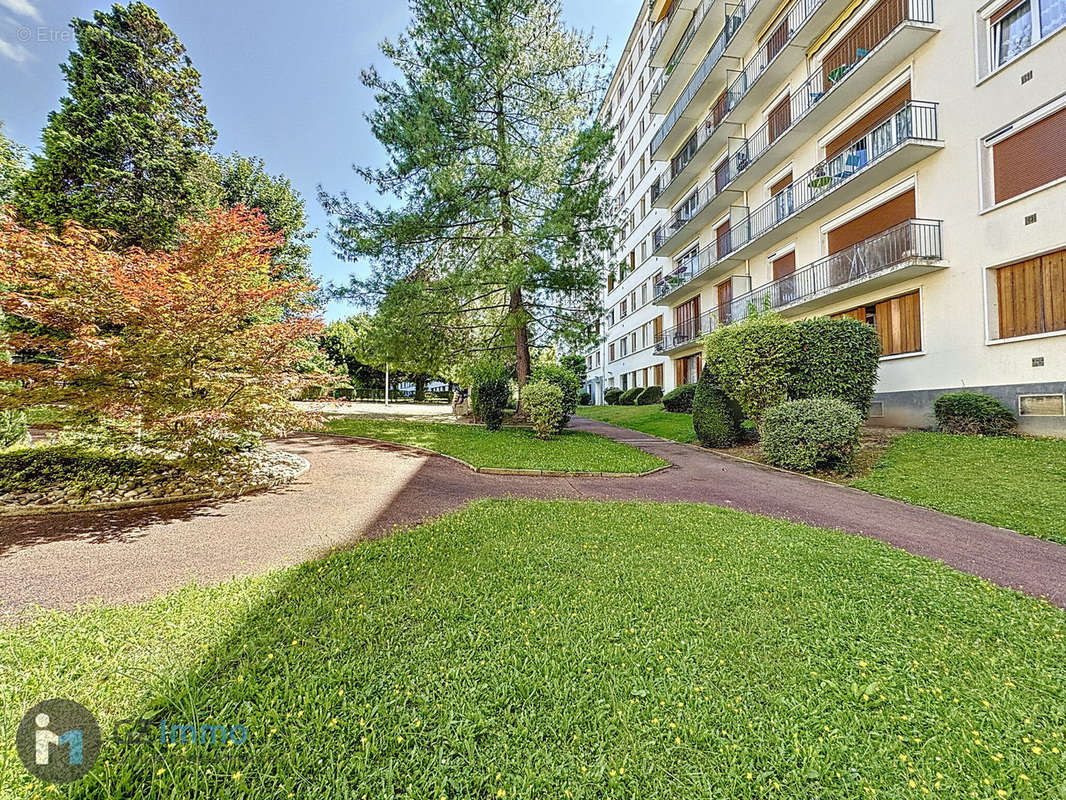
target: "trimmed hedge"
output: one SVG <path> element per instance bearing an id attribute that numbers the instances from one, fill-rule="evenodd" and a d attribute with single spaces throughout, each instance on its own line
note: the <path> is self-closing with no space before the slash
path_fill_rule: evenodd
<path id="1" fill-rule="evenodd" d="M 859 443 L 859 430 L 864 418 L 853 405 L 835 398 L 822 397 L 790 401 L 769 410 L 765 413 L 761 427 L 763 453 L 769 463 L 786 469 L 804 472 L 832 469 L 844 471 L 850 469 Z"/>
<path id="2" fill-rule="evenodd" d="M 790 394 L 793 399 L 832 397 L 848 402 L 866 416 L 874 393 L 882 349 L 879 335 L 873 326 L 852 318 L 833 319 L 826 317 L 818 317 L 792 323 L 798 337 L 799 358 L 795 365 Z"/>
<path id="3" fill-rule="evenodd" d="M 619 400 L 619 405 L 629 406 L 636 405 L 636 399 L 643 391 L 643 387 L 634 387 L 623 392 Z"/>
<path id="4" fill-rule="evenodd" d="M 663 395 L 662 402 L 665 410 L 669 412 L 682 413 L 692 413 L 693 409 L 693 400 L 695 393 L 697 384 L 684 384 Z"/>
<path id="5" fill-rule="evenodd" d="M 966 392 L 943 394 L 934 402 L 934 414 L 940 430 L 946 433 L 988 436 L 1004 436 L 1013 434 L 1017 426 L 1017 420 L 1013 412 L 997 399 L 986 394 Z"/>
<path id="6" fill-rule="evenodd" d="M 604 395 L 604 400 L 607 405 L 619 405 L 622 393 L 623 393 L 621 389 L 616 387 L 612 387 L 605 390 Z"/>
<path id="7" fill-rule="evenodd" d="M 564 402 L 564 391 L 555 384 L 546 380 L 538 380 L 527 384 L 522 395 L 523 407 L 539 439 L 548 439 L 553 434 L 560 432 L 565 425 Z"/>
<path id="8" fill-rule="evenodd" d="M 715 377 L 718 385 L 740 406 L 744 416 L 758 424 L 766 410 L 788 400 L 796 367 L 799 335 L 795 327 L 776 314 L 764 313 L 750 316 L 736 323 L 719 327 L 707 336 L 705 350 L 705 363 Z"/>
<path id="9" fill-rule="evenodd" d="M 477 364 L 471 368 L 471 407 L 476 418 L 484 421 L 488 430 L 495 431 L 501 428 L 505 410 L 511 398 L 511 391 L 510 387 L 511 371 L 506 365 L 497 362 L 485 361 Z"/>
<path id="10" fill-rule="evenodd" d="M 706 447 L 725 448 L 733 446 L 737 442 L 743 417 L 740 407 L 720 386 L 711 369 L 705 366 L 694 392 L 692 409 L 694 430 L 700 443 Z"/>
<path id="11" fill-rule="evenodd" d="M 648 386 L 636 397 L 636 404 L 641 406 L 658 404 L 663 399 L 663 391 L 661 386 Z"/>
<path id="12" fill-rule="evenodd" d="M 590 393 L 586 391 L 581 391 L 578 396 L 578 405 L 585 406 L 591 405 L 592 398 Z"/>
<path id="13" fill-rule="evenodd" d="M 563 419 L 560 427 L 565 427 L 576 410 L 581 383 L 578 377 L 569 368 L 551 364 L 534 366 L 530 381 L 547 382 L 557 386 L 563 394 L 562 407 Z"/>

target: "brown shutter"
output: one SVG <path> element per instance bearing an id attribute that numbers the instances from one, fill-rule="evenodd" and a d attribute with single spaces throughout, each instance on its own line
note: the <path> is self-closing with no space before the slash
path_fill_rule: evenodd
<path id="1" fill-rule="evenodd" d="M 661 340 L 663 335 L 663 327 L 664 319 L 663 315 L 659 315 L 653 319 L 653 334 L 656 341 Z"/>
<path id="2" fill-rule="evenodd" d="M 907 17 L 908 7 L 908 0 L 882 0 L 870 10 L 822 60 L 822 71 L 827 83 L 829 73 L 842 66 L 851 66 L 859 60 L 859 48 L 870 52 L 883 40 Z"/>
<path id="3" fill-rule="evenodd" d="M 717 251 L 718 258 L 731 251 L 731 239 L 730 234 L 731 228 L 731 224 L 730 220 L 726 220 L 723 224 L 718 227 L 715 232 Z"/>
<path id="4" fill-rule="evenodd" d="M 678 359 L 674 361 L 675 369 L 675 382 L 678 387 L 686 383 L 685 376 L 685 359 Z"/>
<path id="5" fill-rule="evenodd" d="M 1001 202 L 1066 176 L 1066 107 L 1000 142 L 993 145 L 993 166 L 995 190 L 995 202 Z"/>
<path id="6" fill-rule="evenodd" d="M 1042 257 L 1042 261 L 1045 326 L 1047 331 L 1066 330 L 1066 251 L 1059 251 Z"/>
<path id="7" fill-rule="evenodd" d="M 878 303 L 875 307 L 876 326 L 882 343 L 882 355 L 886 356 L 921 351 L 920 314 L 919 294 L 914 292 Z"/>
<path id="8" fill-rule="evenodd" d="M 866 311 L 865 307 L 860 307 L 852 310 L 831 315 L 833 319 L 851 318 L 866 323 Z"/>
<path id="9" fill-rule="evenodd" d="M 697 296 L 675 308 L 675 326 L 680 326 L 689 322 L 699 316 L 699 296 Z"/>
<path id="10" fill-rule="evenodd" d="M 730 315 L 730 306 L 732 299 L 732 280 L 727 280 L 717 285 L 718 313 L 718 318 L 720 322 L 725 323 L 729 321 Z"/>
<path id="11" fill-rule="evenodd" d="M 786 16 L 777 26 L 766 41 L 766 57 L 767 63 L 773 59 L 780 50 L 784 47 L 788 40 L 789 36 L 789 21 Z M 785 13 L 786 9 L 782 9 L 781 14 Z"/>
<path id="12" fill-rule="evenodd" d="M 996 271 L 1000 338 L 1008 338 L 1045 332 L 1043 327 L 1041 295 L 1042 291 L 1041 258 L 1037 258 L 1000 268 Z"/>
<path id="13" fill-rule="evenodd" d="M 728 157 L 720 162 L 715 169 L 715 193 L 717 194 L 721 192 L 729 182 L 729 161 Z"/>
<path id="14" fill-rule="evenodd" d="M 662 364 L 658 364 L 653 366 L 653 378 L 655 382 L 653 385 L 662 386 L 664 382 L 663 377 L 664 370 Z"/>
<path id="15" fill-rule="evenodd" d="M 773 196 L 787 188 L 793 181 L 793 177 L 791 171 L 770 186 L 770 195 Z"/>
<path id="16" fill-rule="evenodd" d="M 1016 2 L 1011 2 L 1006 4 L 999 10 L 989 17 L 989 24 L 993 25 L 1015 11 L 1020 5 L 1027 4 L 1032 0 L 1019 0 Z"/>
<path id="17" fill-rule="evenodd" d="M 791 274 L 795 271 L 796 263 L 795 251 L 793 251 L 777 259 L 772 262 L 773 276 L 773 280 L 778 280 Z"/>
<path id="18" fill-rule="evenodd" d="M 909 81 L 826 145 L 826 158 L 830 159 L 844 150 L 855 141 L 874 128 L 911 99 L 911 87 Z"/>
<path id="19" fill-rule="evenodd" d="M 790 96 L 787 92 L 783 99 L 770 111 L 768 116 L 769 136 L 769 141 L 772 142 L 788 129 L 791 124 L 791 111 Z"/>
<path id="20" fill-rule="evenodd" d="M 727 90 L 723 90 L 723 91 L 716 100 L 713 107 L 713 124 L 716 129 L 720 124 L 727 112 L 726 106 L 727 94 Z"/>
<path id="21" fill-rule="evenodd" d="M 828 251 L 830 255 L 836 253 L 904 221 L 915 218 L 915 194 L 913 189 L 828 232 Z"/>

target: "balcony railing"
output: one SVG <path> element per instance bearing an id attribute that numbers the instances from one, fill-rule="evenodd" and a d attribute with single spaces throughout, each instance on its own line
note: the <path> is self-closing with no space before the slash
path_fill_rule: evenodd
<path id="1" fill-rule="evenodd" d="M 667 329 L 655 343 L 655 353 L 658 354 L 697 342 L 699 338 L 711 332 L 723 323 L 718 314 L 719 310 L 715 309 L 686 321 L 671 329 Z"/>
<path id="2" fill-rule="evenodd" d="M 912 260 L 942 260 L 941 222 L 936 220 L 913 219 L 905 221 L 871 237 L 804 267 L 788 275 L 736 298 L 733 304 L 740 303 L 746 309 L 780 308 L 821 295 L 832 289 L 877 275 Z"/>
<path id="3" fill-rule="evenodd" d="M 691 281 L 709 269 L 715 266 L 720 260 L 719 249 L 725 251 L 729 250 L 728 236 L 724 236 L 721 244 L 716 240 L 702 248 L 696 256 L 688 259 L 676 269 L 659 280 L 654 286 L 654 295 L 657 300 Z"/>
<path id="4" fill-rule="evenodd" d="M 650 56 L 653 58 L 660 47 L 666 32 L 673 21 L 674 17 L 681 5 L 681 2 L 674 2 L 666 18 L 662 19 L 657 25 L 653 33 L 650 45 Z"/>
<path id="5" fill-rule="evenodd" d="M 695 35 L 705 20 L 708 13 L 717 0 L 703 0 L 694 13 L 688 25 L 682 35 L 663 71 L 651 90 L 651 104 L 653 105 L 661 94 L 673 73 L 684 56 Z M 658 45 L 653 41 L 651 56 L 653 59 Z M 661 43 L 661 34 L 658 39 Z"/>
<path id="6" fill-rule="evenodd" d="M 890 153 L 915 140 L 934 141 L 938 139 L 937 107 L 935 103 L 910 101 L 838 154 L 820 163 L 748 215 L 747 219 L 733 229 L 732 244 L 735 250 L 755 240 L 862 172 Z"/>

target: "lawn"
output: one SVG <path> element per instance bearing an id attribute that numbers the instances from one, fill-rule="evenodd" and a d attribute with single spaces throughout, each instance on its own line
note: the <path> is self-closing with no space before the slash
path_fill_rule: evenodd
<path id="1" fill-rule="evenodd" d="M 540 440 L 529 430 L 509 427 L 495 433 L 478 426 L 441 423 L 426 423 L 350 417 L 328 421 L 326 432 L 383 440 L 417 446 L 458 458 L 476 467 L 583 472 L 639 473 L 665 466 L 667 462 L 631 446 L 588 433 L 567 431 L 547 441 Z"/>
<path id="2" fill-rule="evenodd" d="M 864 490 L 1066 544 L 1066 440 L 1015 438 L 983 438 L 931 433 L 908 433 L 896 439 L 877 468 L 853 485 Z"/>
<path id="3" fill-rule="evenodd" d="M 649 406 L 583 406 L 578 409 L 578 414 L 584 417 L 605 422 L 678 442 L 689 443 L 696 441 L 691 414 L 667 412 L 659 405 Z"/>
<path id="4" fill-rule="evenodd" d="M 37 788 L 14 756 L 12 731 L 23 710 L 42 697 L 69 696 L 95 711 L 105 732 L 104 752 L 90 777 L 57 793 L 63 797 L 189 797 L 248 798 L 639 798 L 647 800 L 706 797 L 761 798 L 1059 797 L 1066 780 L 1066 613 L 867 539 L 705 506 L 485 500 L 434 523 L 282 572 L 208 588 L 191 587 L 137 606 L 44 615 L 17 628 L 0 628 L 1 785 L 13 796 L 33 796 Z M 111 733 L 118 719 L 137 718 L 248 727 L 248 743 L 229 747 L 120 742 Z"/>

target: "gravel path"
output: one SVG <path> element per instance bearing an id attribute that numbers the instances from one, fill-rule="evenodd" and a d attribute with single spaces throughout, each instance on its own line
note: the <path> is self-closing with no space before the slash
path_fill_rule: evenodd
<path id="1" fill-rule="evenodd" d="M 476 474 L 444 458 L 415 453 L 401 446 L 308 434 L 291 437 L 281 446 L 310 460 L 312 470 L 285 488 L 211 505 L 173 505 L 151 509 L 0 519 L 0 615 L 16 615 L 33 605 L 66 609 L 95 599 L 110 603 L 133 602 L 189 582 L 211 583 L 298 563 L 362 539 L 382 535 L 394 526 L 416 524 L 479 497 L 568 498 L 709 503 L 877 538 L 916 554 L 941 560 L 957 569 L 1041 597 L 1066 608 L 1066 547 L 842 487 L 782 472 L 590 420 L 575 419 L 574 426 L 638 446 L 675 464 L 674 468 L 643 478 L 533 478 Z"/>

